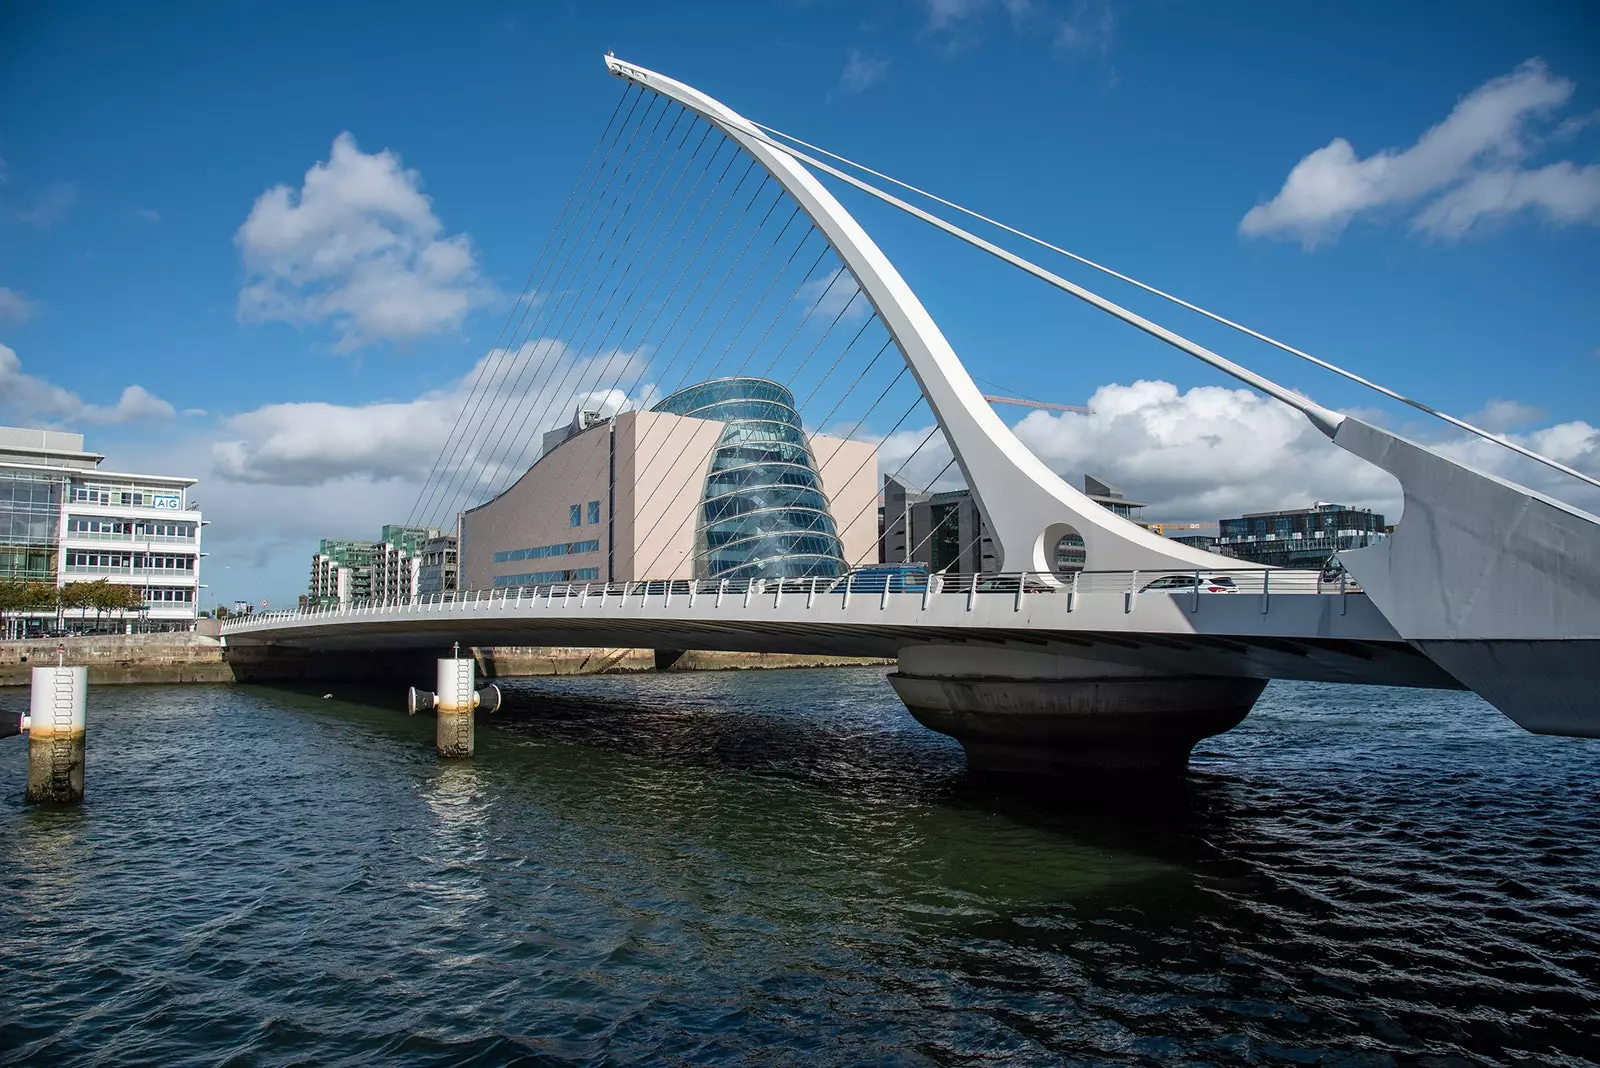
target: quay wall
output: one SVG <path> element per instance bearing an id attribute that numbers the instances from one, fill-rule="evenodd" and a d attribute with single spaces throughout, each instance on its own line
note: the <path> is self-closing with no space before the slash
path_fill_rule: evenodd
<path id="1" fill-rule="evenodd" d="M 211 683 L 270 678 L 280 674 L 276 666 L 229 662 L 221 642 L 213 637 L 191 633 L 88 636 L 0 643 L 0 687 L 29 685 L 31 667 L 55 664 L 58 646 L 65 646 L 65 664 L 88 666 L 91 685 L 150 683 Z M 504 647 L 471 648 L 480 677 L 558 676 L 660 670 L 734 670 L 834 666 L 889 665 L 894 661 L 866 658 L 733 652 L 675 651 L 630 648 Z M 320 671 L 290 669 L 284 678 L 320 678 Z M 338 658 L 316 657 L 315 667 L 338 668 Z M 383 678 L 396 667 L 387 663 L 378 668 L 377 678 Z"/>

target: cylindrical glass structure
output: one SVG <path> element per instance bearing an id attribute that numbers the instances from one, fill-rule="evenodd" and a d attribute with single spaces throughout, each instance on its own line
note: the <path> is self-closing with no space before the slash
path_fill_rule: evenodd
<path id="1" fill-rule="evenodd" d="M 675 392 L 653 407 L 654 411 L 726 423 L 708 466 L 695 537 L 695 578 L 774 578 L 842 575 L 848 568 L 833 518 L 790 390 L 775 382 L 755 377 L 730 377 L 703 382 Z"/>

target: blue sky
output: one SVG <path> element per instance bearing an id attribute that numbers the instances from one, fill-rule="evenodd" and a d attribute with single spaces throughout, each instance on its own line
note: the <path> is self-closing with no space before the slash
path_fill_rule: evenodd
<path id="1" fill-rule="evenodd" d="M 300 589 L 316 536 L 365 536 L 409 513 L 421 475 L 395 438 L 424 442 L 488 347 L 622 88 L 600 64 L 605 50 L 697 85 L 750 116 L 1000 217 L 1463 416 L 1475 414 L 1585 469 L 1600 469 L 1600 24 L 1600 10 L 1586 4 L 1216 5 L 1035 0 L 889 0 L 871 4 L 67 5 L 4 8 L 0 27 L 0 421 L 78 429 L 118 467 L 195 475 L 211 525 L 207 581 L 220 596 L 287 601 Z M 856 194 L 840 193 L 913 284 L 974 374 L 1011 392 L 1098 408 L 1096 417 L 1028 415 L 1019 434 L 1066 473 L 1096 469 L 1177 519 L 1332 497 L 1399 510 L 1393 483 L 1344 461 L 1206 368 Z M 338 312 L 310 299 L 284 261 L 316 252 L 244 225 L 269 189 L 303 205 L 305 175 L 348 133 L 353 160 L 409 196 L 419 246 L 465 258 L 424 279 L 400 316 L 363 308 L 350 287 Z M 1047 264 L 1333 406 L 1357 409 L 1521 478 L 1545 477 L 1463 444 L 1314 369 L 1058 261 Z M 353 460 L 332 477 L 281 460 L 284 448 L 323 455 L 347 445 Z M 353 208 L 301 241 L 331 240 L 364 218 Z M 1559 481 L 1540 486 L 1594 505 Z M 276 304 L 251 298 L 265 278 Z"/>

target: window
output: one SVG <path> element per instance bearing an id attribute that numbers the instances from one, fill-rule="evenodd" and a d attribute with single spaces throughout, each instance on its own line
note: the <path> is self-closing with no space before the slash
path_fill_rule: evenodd
<path id="1" fill-rule="evenodd" d="M 600 544 L 598 538 L 590 540 L 556 544 L 496 552 L 493 556 L 494 563 L 502 563 L 521 560 L 599 551 Z"/>
<path id="2" fill-rule="evenodd" d="M 587 502 L 587 522 L 590 524 L 598 524 L 600 521 L 600 502 L 597 500 Z"/>
<path id="3" fill-rule="evenodd" d="M 579 527 L 582 523 L 582 510 L 581 506 L 577 504 L 572 504 L 569 509 L 569 526 L 574 527 Z"/>

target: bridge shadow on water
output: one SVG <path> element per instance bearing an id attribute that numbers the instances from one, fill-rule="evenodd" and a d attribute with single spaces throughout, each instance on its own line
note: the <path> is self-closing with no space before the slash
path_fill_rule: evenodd
<path id="1" fill-rule="evenodd" d="M 1217 837 L 1234 838 L 1241 812 L 1234 783 L 1224 775 L 1198 774 L 1153 782 L 1083 779 L 1043 782 L 971 772 L 957 743 L 916 724 L 875 669 L 782 670 L 499 679 L 505 706 L 493 715 L 478 714 L 476 756 L 448 773 L 470 774 L 505 803 L 512 797 L 543 809 L 554 786 L 567 798 L 666 820 L 682 817 L 703 845 L 728 830 L 748 847 L 768 829 L 767 849 L 780 853 L 794 845 L 789 828 L 826 829 L 832 840 L 815 844 L 840 865 L 850 853 L 879 862 L 898 855 L 909 873 L 921 863 L 938 861 L 941 882 L 1010 883 L 1023 899 L 1076 898 L 1117 884 L 1186 882 L 1200 868 L 1212 879 L 1246 877 L 1221 873 Z M 331 703 L 307 687 L 276 691 L 311 711 L 359 716 L 365 728 L 431 745 L 432 716 L 406 717 L 396 691 L 342 686 Z"/>

